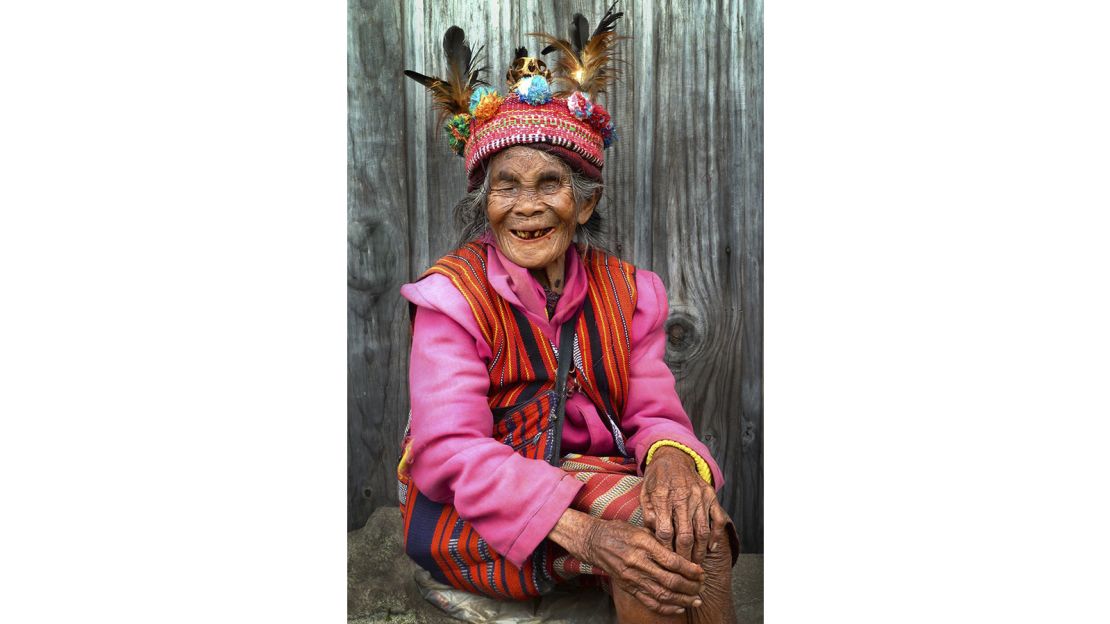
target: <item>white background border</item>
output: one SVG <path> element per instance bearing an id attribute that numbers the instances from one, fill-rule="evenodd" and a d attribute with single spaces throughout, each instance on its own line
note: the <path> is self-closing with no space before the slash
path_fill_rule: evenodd
<path id="1" fill-rule="evenodd" d="M 17 4 L 0 9 L 0 288 L 0 470 L 3 486 L 0 620 L 16 622 L 340 621 L 345 612 L 346 361 L 346 7 L 339 3 L 207 2 L 179 5 L 145 2 Z M 1108 358 L 1108 122 L 1106 9 L 1089 2 L 965 2 L 773 2 L 766 5 L 765 369 L 766 613 L 768 622 L 1077 622 L 1107 620 Z"/>

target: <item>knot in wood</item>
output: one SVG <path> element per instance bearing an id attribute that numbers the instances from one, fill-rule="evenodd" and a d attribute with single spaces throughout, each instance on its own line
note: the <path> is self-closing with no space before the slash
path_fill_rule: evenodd
<path id="1" fill-rule="evenodd" d="M 672 312 L 665 325 L 667 336 L 666 360 L 677 377 L 681 375 L 683 365 L 695 358 L 703 343 L 705 334 L 703 322 L 689 310 L 684 308 L 672 308 Z"/>
<path id="2" fill-rule="evenodd" d="M 709 450 L 711 455 L 715 458 L 720 458 L 719 448 L 716 435 L 710 431 L 703 431 L 700 437 L 700 439 L 706 446 Z"/>
<path id="3" fill-rule="evenodd" d="M 687 326 L 681 322 L 672 322 L 668 329 L 669 338 L 671 346 L 679 347 L 683 344 L 686 336 Z"/>

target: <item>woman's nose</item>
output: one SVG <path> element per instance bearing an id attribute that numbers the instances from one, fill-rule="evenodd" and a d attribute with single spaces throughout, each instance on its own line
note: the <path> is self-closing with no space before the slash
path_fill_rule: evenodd
<path id="1" fill-rule="evenodd" d="M 534 216 L 543 212 L 545 209 L 544 205 L 532 194 L 526 194 L 517 201 L 513 208 L 513 212 L 520 216 Z"/>

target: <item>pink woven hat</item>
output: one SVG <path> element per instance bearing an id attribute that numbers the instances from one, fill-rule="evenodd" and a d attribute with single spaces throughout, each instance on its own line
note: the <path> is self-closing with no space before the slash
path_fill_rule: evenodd
<path id="1" fill-rule="evenodd" d="M 456 26 L 449 27 L 444 37 L 444 51 L 447 61 L 447 79 L 434 78 L 409 70 L 404 74 L 425 86 L 432 95 L 451 150 L 463 157 L 470 192 L 482 184 L 487 163 L 499 151 L 515 145 L 527 145 L 561 157 L 572 169 L 599 181 L 604 163 L 604 151 L 616 138 L 612 121 L 604 107 L 594 101 L 619 76 L 614 53 L 619 37 L 614 33 L 614 24 L 624 13 L 614 13 L 614 2 L 591 35 L 586 18 L 577 13 L 572 20 L 568 40 L 544 33 L 530 33 L 546 44 L 540 55 L 556 52 L 557 58 L 551 71 L 542 59 L 529 56 L 526 48 L 518 48 L 506 74 L 507 93 L 503 96 L 480 77 L 486 67 L 477 67 L 482 48 L 473 55 L 462 30 Z"/>

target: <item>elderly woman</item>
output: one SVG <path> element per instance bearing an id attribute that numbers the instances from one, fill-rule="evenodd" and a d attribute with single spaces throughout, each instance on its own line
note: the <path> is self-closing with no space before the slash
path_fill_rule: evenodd
<path id="1" fill-rule="evenodd" d="M 460 246 L 400 291 L 414 308 L 410 368 L 411 417 L 398 474 L 407 553 L 440 581 L 471 592 L 504 599 L 524 599 L 541 595 L 556 583 L 596 579 L 611 590 L 620 622 L 731 622 L 730 573 L 739 549 L 734 529 L 715 496 L 724 478 L 695 433 L 676 393 L 674 379 L 664 361 L 667 300 L 660 278 L 604 252 L 599 242 L 603 151 L 613 139 L 612 123 L 603 107 L 593 101 L 609 80 L 603 63 L 615 42 L 612 9 L 584 47 L 546 36 L 563 56 L 553 79 L 543 62 L 520 49 L 508 73 L 506 98 L 480 83 L 461 30 L 453 26 L 444 38 L 450 77 L 442 80 L 405 72 L 431 90 L 450 117 L 447 128 L 451 144 L 465 159 L 470 191 L 455 209 L 461 232 Z M 567 89 L 551 93 L 551 80 L 566 83 Z M 595 64 L 582 62 L 592 50 Z"/>

